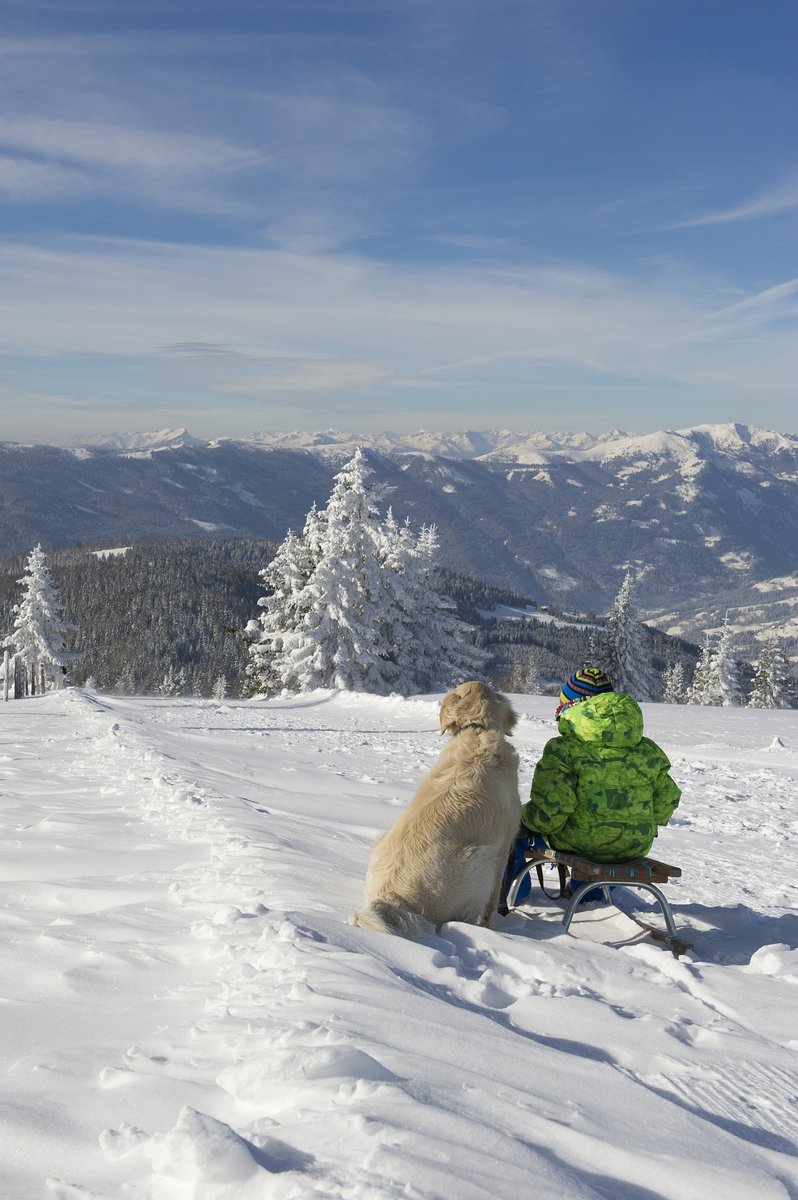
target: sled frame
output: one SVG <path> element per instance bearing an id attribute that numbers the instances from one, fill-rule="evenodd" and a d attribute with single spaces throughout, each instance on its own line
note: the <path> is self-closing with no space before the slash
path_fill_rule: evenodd
<path id="1" fill-rule="evenodd" d="M 682 876 L 680 868 L 649 858 L 641 858 L 619 864 L 599 864 L 570 853 L 549 849 L 545 850 L 532 850 L 527 854 L 525 865 L 512 881 L 507 894 L 507 908 L 511 911 L 515 908 L 519 890 L 525 879 L 530 878 L 533 871 L 547 863 L 555 865 L 559 868 L 568 867 L 571 873 L 571 885 L 574 890 L 563 916 L 563 926 L 567 933 L 582 896 L 588 888 L 600 887 L 605 900 L 611 904 L 611 889 L 612 885 L 633 887 L 653 895 L 662 913 L 669 937 L 678 940 L 678 932 L 670 904 L 658 885 L 666 883 L 672 878 Z M 541 884 L 545 895 L 547 889 Z"/>

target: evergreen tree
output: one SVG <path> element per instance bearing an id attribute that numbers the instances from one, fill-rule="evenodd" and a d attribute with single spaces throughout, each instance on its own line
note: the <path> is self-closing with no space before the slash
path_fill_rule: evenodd
<path id="1" fill-rule="evenodd" d="M 691 683 L 687 691 L 686 700 L 687 704 L 712 704 L 717 702 L 712 699 L 713 662 L 715 651 L 715 646 L 709 634 L 705 634 L 705 640 L 695 667 Z"/>
<path id="2" fill-rule="evenodd" d="M 659 700 L 660 695 L 659 685 L 644 646 L 645 627 L 639 619 L 635 603 L 632 573 L 628 570 L 608 616 L 605 640 L 606 652 L 604 666 L 616 689 L 643 701 Z"/>
<path id="3" fill-rule="evenodd" d="M 458 618 L 455 603 L 439 589 L 436 566 L 439 548 L 436 526 L 424 526 L 416 540 L 406 522 L 401 532 L 402 554 L 386 555 L 383 561 L 393 588 L 393 602 L 399 614 L 395 658 L 402 669 L 402 676 L 397 689 L 405 693 L 435 691 L 481 674 L 485 670 L 486 654 L 475 645 L 472 628 Z M 392 645 L 390 628 L 386 633 Z"/>
<path id="4" fill-rule="evenodd" d="M 734 655 L 733 638 L 727 611 L 722 629 L 714 643 L 707 633 L 687 697 L 687 703 L 715 706 L 732 706 L 740 703 L 740 689 L 738 665 Z"/>
<path id="5" fill-rule="evenodd" d="M 14 629 L 3 641 L 2 646 L 14 650 L 12 662 L 24 667 L 38 689 L 39 673 L 43 670 L 46 686 L 50 689 L 62 688 L 66 681 L 69 664 L 81 656 L 68 652 L 64 636 L 75 627 L 64 619 L 62 602 L 52 582 L 45 555 L 38 544 L 26 560 L 26 574 L 18 581 L 24 588 L 23 598 L 12 610 L 15 620 Z"/>
<path id="6" fill-rule="evenodd" d="M 158 695 L 166 697 L 186 696 L 189 686 L 187 675 L 184 667 L 176 668 L 170 664 L 157 690 Z"/>
<path id="7" fill-rule="evenodd" d="M 677 661 L 666 668 L 662 676 L 662 698 L 665 703 L 674 704 L 682 704 L 686 702 L 686 692 L 683 667 L 681 662 Z"/>
<path id="8" fill-rule="evenodd" d="M 227 697 L 228 691 L 227 681 L 225 675 L 220 675 L 215 682 L 212 691 L 212 698 L 219 702 L 223 702 Z"/>
<path id="9" fill-rule="evenodd" d="M 400 525 L 389 508 L 384 522 L 374 521 L 374 531 L 377 561 L 379 568 L 377 580 L 379 591 L 379 643 L 392 673 L 391 690 L 404 693 L 416 690 L 433 690 L 416 686 L 414 664 L 426 659 L 428 648 L 425 637 L 419 627 L 421 579 L 427 568 L 425 551 L 413 534 L 408 521 Z"/>
<path id="10" fill-rule="evenodd" d="M 380 574 L 379 539 L 376 502 L 381 492 L 370 482 L 372 473 L 360 449 L 338 474 L 326 508 L 326 527 L 322 541 L 320 558 L 296 600 L 298 619 L 289 633 L 283 634 L 270 663 L 285 689 L 293 692 L 325 687 L 380 693 L 391 692 L 399 674 L 381 639 L 381 628 L 387 617 Z"/>
<path id="11" fill-rule="evenodd" d="M 748 707 L 757 708 L 785 708 L 789 706 L 789 666 L 780 641 L 776 636 L 770 636 L 763 645 L 748 701 Z"/>
<path id="12" fill-rule="evenodd" d="M 271 562 L 259 572 L 268 592 L 257 602 L 263 610 L 258 622 L 251 622 L 246 631 L 252 636 L 247 674 L 252 691 L 266 693 L 281 690 L 300 691 L 298 678 L 288 673 L 285 656 L 294 646 L 294 635 L 311 607 L 311 595 L 308 589 L 309 582 L 322 557 L 327 517 L 318 511 L 314 503 L 308 514 L 300 537 L 290 531 Z"/>
<path id="13" fill-rule="evenodd" d="M 470 628 L 458 620 L 453 605 L 438 594 L 433 578 L 437 539 L 434 529 L 425 529 L 416 539 L 407 523 L 399 525 L 390 511 L 381 522 L 377 504 L 385 490 L 372 480 L 373 472 L 359 449 L 337 476 L 325 512 L 310 511 L 301 538 L 289 534 L 272 563 L 261 574 L 270 591 L 259 603 L 264 610 L 251 649 L 251 675 L 262 690 L 294 693 L 326 686 L 379 694 L 433 690 L 484 667 L 485 655 L 474 647 Z"/>
<path id="14" fill-rule="evenodd" d="M 738 667 L 734 654 L 733 635 L 729 623 L 729 615 L 727 610 L 713 660 L 713 670 L 712 681 L 716 698 L 709 701 L 725 707 L 739 705 L 741 692 Z"/>
<path id="15" fill-rule="evenodd" d="M 605 663 L 609 661 L 609 654 L 607 642 L 607 629 L 598 625 L 594 625 L 591 630 L 589 637 L 587 652 L 584 656 L 585 662 L 590 664 Z"/>
<path id="16" fill-rule="evenodd" d="M 534 649 L 530 649 L 527 654 L 525 663 L 518 690 L 522 693 L 527 695 L 540 694 L 540 678 L 539 659 L 538 655 Z"/>
<path id="17" fill-rule="evenodd" d="M 773 643 L 774 677 L 774 694 L 779 708 L 788 708 L 796 706 L 796 692 L 795 683 L 786 646 L 781 638 L 774 636 Z"/>

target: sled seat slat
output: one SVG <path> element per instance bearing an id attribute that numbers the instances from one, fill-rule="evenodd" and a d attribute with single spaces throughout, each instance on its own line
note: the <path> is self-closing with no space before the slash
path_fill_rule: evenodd
<path id="1" fill-rule="evenodd" d="M 526 854 L 527 863 L 537 863 L 550 862 L 567 866 L 576 881 L 590 881 L 597 882 L 608 881 L 637 880 L 658 883 L 666 883 L 682 874 L 681 868 L 647 857 L 643 857 L 622 863 L 601 864 L 587 860 L 578 855 L 563 851 L 535 849 Z"/>

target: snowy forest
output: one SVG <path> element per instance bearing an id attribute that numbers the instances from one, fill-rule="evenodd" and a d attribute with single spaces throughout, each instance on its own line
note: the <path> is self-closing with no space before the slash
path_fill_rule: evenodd
<path id="1" fill-rule="evenodd" d="M 211 697 L 220 677 L 225 679 L 230 696 L 247 695 L 248 652 L 241 636 L 248 622 L 257 616 L 265 588 L 258 573 L 272 561 L 278 548 L 274 543 L 234 538 L 217 540 L 200 538 L 136 542 L 121 553 L 82 547 L 49 551 L 46 557 L 69 624 L 76 626 L 66 636 L 67 647 L 82 656 L 71 664 L 71 677 L 79 685 L 91 679 L 100 690 L 125 694 L 157 695 L 167 677 L 174 678 L 185 693 Z M 538 610 L 531 598 L 442 570 L 442 589 L 455 602 L 458 618 L 474 628 L 474 643 L 487 651 L 486 675 L 508 690 L 521 690 L 529 680 L 550 692 L 573 668 L 571 663 L 588 655 L 599 620 L 551 608 Z M 0 628 L 5 633 L 14 627 L 13 607 L 20 601 L 26 556 L 16 555 L 0 558 Z M 700 649 L 647 628 L 647 644 L 654 664 L 681 663 L 684 678 L 690 679 Z"/>

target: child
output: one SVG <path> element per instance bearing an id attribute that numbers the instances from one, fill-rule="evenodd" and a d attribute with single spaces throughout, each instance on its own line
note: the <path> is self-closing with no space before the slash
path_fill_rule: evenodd
<path id="1" fill-rule="evenodd" d="M 669 775 L 670 762 L 657 744 L 643 735 L 643 715 L 637 702 L 627 694 L 614 691 L 611 681 L 599 668 L 587 666 L 575 672 L 563 686 L 556 714 L 559 736 L 548 741 L 534 772 L 529 802 L 522 807 L 522 831 L 540 835 L 554 849 L 576 853 L 595 862 L 622 862 L 648 855 L 659 827 L 666 824 L 679 802 L 681 791 Z"/>

